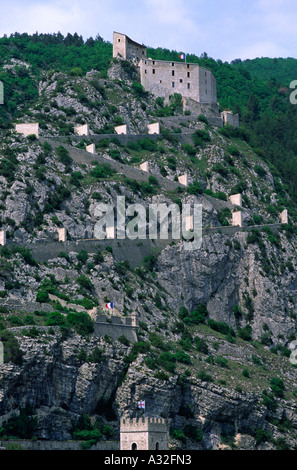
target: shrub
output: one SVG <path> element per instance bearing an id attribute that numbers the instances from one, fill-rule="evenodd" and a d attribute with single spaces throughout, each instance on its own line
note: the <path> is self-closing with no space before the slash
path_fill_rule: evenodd
<path id="1" fill-rule="evenodd" d="M 183 442 L 187 441 L 186 440 L 186 439 L 185 435 L 183 431 L 179 429 L 174 429 L 171 434 L 172 438 L 179 440 Z"/>
<path id="2" fill-rule="evenodd" d="M 31 439 L 33 435 L 37 425 L 37 418 L 34 414 L 32 409 L 28 405 L 28 407 L 20 409 L 20 413 L 17 417 L 16 415 L 12 416 L 5 422 L 0 430 L 0 435 L 2 436 L 4 435 L 10 437 L 16 437 L 22 439 Z"/>
<path id="3" fill-rule="evenodd" d="M 189 185 L 188 188 L 188 192 L 189 194 L 198 195 L 203 193 L 203 188 L 200 182 L 196 181 L 195 181 Z"/>
<path id="4" fill-rule="evenodd" d="M 216 364 L 223 368 L 228 368 L 228 363 L 227 359 L 221 356 L 217 356 L 214 361 Z"/>
<path id="5" fill-rule="evenodd" d="M 270 384 L 272 392 L 276 397 L 282 398 L 284 397 L 284 393 L 285 387 L 283 380 L 276 377 L 272 377 L 270 381 Z"/>
<path id="6" fill-rule="evenodd" d="M 215 331 L 216 331 L 224 335 L 226 335 L 230 334 L 235 337 L 235 333 L 233 329 L 225 322 L 216 321 L 212 319 L 209 319 L 208 322 L 208 326 Z"/>
<path id="7" fill-rule="evenodd" d="M 113 174 L 114 176 L 115 170 L 108 164 L 96 164 L 92 170 L 90 171 L 90 175 L 98 179 L 105 179 L 111 177 Z"/>
<path id="8" fill-rule="evenodd" d="M 271 440 L 271 434 L 267 431 L 261 428 L 257 428 L 254 437 L 257 445 L 268 441 Z"/>
<path id="9" fill-rule="evenodd" d="M 233 146 L 228 146 L 227 150 L 230 155 L 236 156 L 240 156 L 240 153 L 237 147 Z"/>
<path id="10" fill-rule="evenodd" d="M 196 155 L 196 151 L 194 147 L 192 145 L 188 144 L 184 144 L 183 146 L 182 144 L 182 149 L 190 156 L 194 156 Z"/>
<path id="11" fill-rule="evenodd" d="M 139 82 L 133 82 L 132 85 L 132 89 L 135 95 L 139 98 L 146 98 L 148 95 L 149 94 Z"/>
<path id="12" fill-rule="evenodd" d="M 45 303 L 49 301 L 49 296 L 48 292 L 42 291 L 44 290 L 39 290 L 37 293 L 36 298 L 36 302 L 43 303 Z"/>
<path id="13" fill-rule="evenodd" d="M 185 435 L 191 439 L 192 439 L 197 442 L 199 442 L 203 440 L 203 431 L 199 428 L 191 424 L 187 424 L 184 429 L 184 431 Z"/>
<path id="14" fill-rule="evenodd" d="M 259 176 L 263 178 L 264 176 L 265 178 L 266 173 L 265 169 L 262 167 L 258 165 L 255 165 L 254 168 L 255 171 L 258 175 Z"/>
<path id="15" fill-rule="evenodd" d="M 88 278 L 84 275 L 81 276 L 77 278 L 77 283 L 83 288 L 90 291 L 93 289 L 93 285 L 89 278 Z"/>
<path id="16" fill-rule="evenodd" d="M 244 370 L 243 368 L 242 374 L 244 377 L 249 378 L 250 378 L 250 376 L 249 371 L 245 368 Z"/>
<path id="17" fill-rule="evenodd" d="M 252 327 L 250 325 L 246 325 L 244 328 L 238 330 L 238 336 L 244 340 L 247 341 L 251 341 L 252 339 Z"/>
<path id="18" fill-rule="evenodd" d="M 130 341 L 127 339 L 125 335 L 121 335 L 118 339 L 118 341 L 122 343 L 123 345 L 128 346 L 130 345 Z"/>
<path id="19" fill-rule="evenodd" d="M 58 157 L 59 157 L 60 162 L 66 166 L 67 168 L 71 167 L 72 161 L 72 160 L 67 149 L 61 145 L 60 146 L 56 148 L 56 152 Z"/>
<path id="20" fill-rule="evenodd" d="M 77 257 L 78 261 L 79 261 L 84 264 L 85 264 L 88 259 L 88 254 L 85 250 L 81 250 L 77 255 Z"/>
<path id="21" fill-rule="evenodd" d="M 211 139 L 211 138 L 208 131 L 204 130 L 196 130 L 193 135 L 192 137 L 195 147 L 201 146 L 205 143 L 210 141 Z"/>
<path id="22" fill-rule="evenodd" d="M 22 359 L 23 353 L 20 348 L 18 341 L 13 334 L 13 333 L 7 330 L 1 330 L 0 333 L 0 339 L 3 343 L 4 349 L 4 363 L 10 363 L 10 362 L 17 365 L 21 365 L 22 363 Z"/>
<path id="23" fill-rule="evenodd" d="M 159 371 L 155 373 L 154 376 L 156 378 L 159 380 L 167 381 L 169 380 L 169 376 L 163 371 Z"/>
<path id="24" fill-rule="evenodd" d="M 87 313 L 81 312 L 69 312 L 66 318 L 68 325 L 75 329 L 77 333 L 81 335 L 81 336 L 85 336 L 92 333 L 94 331 L 94 327 L 93 322 L 91 318 Z"/>
<path id="25" fill-rule="evenodd" d="M 211 375 L 208 374 L 203 370 L 199 372 L 196 377 L 200 380 L 203 381 L 208 382 L 212 382 L 213 380 L 211 376 Z"/>
<path id="26" fill-rule="evenodd" d="M 191 357 L 183 351 L 177 351 L 174 356 L 177 361 L 183 364 L 191 364 Z"/>
<path id="27" fill-rule="evenodd" d="M 197 337 L 194 339 L 196 350 L 204 354 L 208 354 L 208 346 L 204 339 L 202 338 Z"/>
<path id="28" fill-rule="evenodd" d="M 208 124 L 208 120 L 206 116 L 202 114 L 201 113 L 198 117 L 198 121 L 205 123 L 207 126 Z"/>
<path id="29" fill-rule="evenodd" d="M 176 368 L 175 364 L 176 360 L 175 356 L 168 352 L 163 352 L 158 358 L 157 360 L 157 364 L 161 367 L 162 367 L 166 370 L 171 373 L 175 373 L 175 368 Z"/>
<path id="30" fill-rule="evenodd" d="M 65 325 L 65 317 L 59 312 L 56 311 L 49 313 L 46 323 L 47 326 L 60 326 Z"/>

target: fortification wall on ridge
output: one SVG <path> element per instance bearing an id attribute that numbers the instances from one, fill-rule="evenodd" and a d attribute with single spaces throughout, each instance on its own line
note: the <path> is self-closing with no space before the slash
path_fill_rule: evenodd
<path id="1" fill-rule="evenodd" d="M 145 46 L 138 43 L 132 40 L 127 36 L 121 33 L 115 32 L 113 34 L 113 58 L 121 57 L 126 60 L 132 60 L 138 63 L 142 58 L 146 58 L 147 54 L 147 50 Z"/>

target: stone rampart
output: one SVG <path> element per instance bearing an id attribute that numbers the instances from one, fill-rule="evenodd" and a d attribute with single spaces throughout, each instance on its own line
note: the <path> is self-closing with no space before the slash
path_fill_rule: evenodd
<path id="1" fill-rule="evenodd" d="M 40 450 L 44 451 L 61 450 L 82 450 L 82 442 L 78 441 L 54 441 L 39 440 L 35 441 L 31 440 L 25 440 L 20 439 L 16 440 L 4 440 L 0 441 L 0 448 L 9 448 L 12 446 L 18 446 L 25 450 Z M 120 450 L 120 441 L 101 441 L 92 446 L 90 450 L 104 451 L 115 450 Z"/>
<path id="2" fill-rule="evenodd" d="M 121 336 L 125 336 L 129 342 L 133 343 L 137 342 L 137 327 L 132 326 L 131 321 L 131 317 L 112 317 L 110 318 L 103 315 L 98 315 L 95 319 L 94 330 L 94 334 L 100 337 L 108 336 L 114 340 L 118 340 Z"/>

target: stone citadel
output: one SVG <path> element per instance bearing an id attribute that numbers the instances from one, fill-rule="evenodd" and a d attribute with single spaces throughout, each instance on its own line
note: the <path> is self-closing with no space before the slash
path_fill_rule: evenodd
<path id="1" fill-rule="evenodd" d="M 231 111 L 224 111 L 221 115 L 219 112 L 219 106 L 217 102 L 217 92 L 216 79 L 211 71 L 195 63 L 165 61 L 163 60 L 154 60 L 147 57 L 147 47 L 137 43 L 124 34 L 114 32 L 113 37 L 113 58 L 119 58 L 132 61 L 139 69 L 141 83 L 145 90 L 151 93 L 156 97 L 164 98 L 166 103 L 169 101 L 169 97 L 175 93 L 182 95 L 184 111 L 191 111 L 195 113 L 212 113 L 222 120 L 224 124 L 229 123 L 235 127 L 239 126 L 239 119 L 238 115 L 233 115 Z"/>

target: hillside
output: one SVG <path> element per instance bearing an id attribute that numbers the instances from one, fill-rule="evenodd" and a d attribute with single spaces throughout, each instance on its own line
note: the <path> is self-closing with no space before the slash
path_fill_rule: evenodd
<path id="1" fill-rule="evenodd" d="M 257 132 L 247 123 L 238 130 L 212 127 L 204 116 L 181 115 L 179 97 L 175 96 L 168 107 L 145 92 L 139 84 L 136 70 L 129 62 L 113 60 L 104 72 L 94 69 L 90 55 L 91 67 L 84 70 L 64 69 L 58 70 L 11 57 L 2 60 L 2 73 L 17 78 L 21 91 L 28 86 L 35 90 L 28 102 L 16 101 L 17 107 L 2 111 L 0 185 L 1 228 L 7 231 L 7 245 L 0 248 L 0 339 L 4 344 L 5 361 L 0 371 L 0 437 L 5 447 L 7 437 L 64 441 L 72 438 L 87 448 L 104 439 L 119 441 L 119 417 L 141 415 L 136 402 L 145 399 L 148 416 L 164 416 L 170 426 L 170 449 L 296 449 L 296 368 L 290 362 L 290 343 L 296 339 L 296 208 L 293 172 L 283 180 L 281 172 L 257 145 Z M 117 196 L 126 196 L 126 204 L 141 204 L 147 209 L 151 203 L 201 204 L 203 208 L 203 243 L 200 250 L 185 251 L 182 240 L 93 240 L 97 204 L 116 204 Z M 234 208 L 228 196 L 242 192 L 244 229 L 230 228 Z M 116 327 L 105 304 L 114 301 L 116 313 L 126 322 L 137 312 L 139 327 L 135 330 Z M 14 131 L 13 122 L 40 122 L 40 138 L 24 137 Z M 157 121 L 161 124 L 161 136 L 147 136 L 147 124 Z M 75 135 L 74 126 L 89 124 L 90 136 Z M 114 127 L 126 123 L 131 137 L 115 135 Z M 279 215 L 286 207 L 289 212 L 289 224 L 279 225 Z M 67 242 L 59 242 L 57 229 L 67 228 Z M 189 187 L 179 185 L 178 177 L 187 171 Z M 149 162 L 150 174 L 138 169 L 142 162 Z M 95 143 L 95 155 L 85 151 L 90 143 Z"/>

